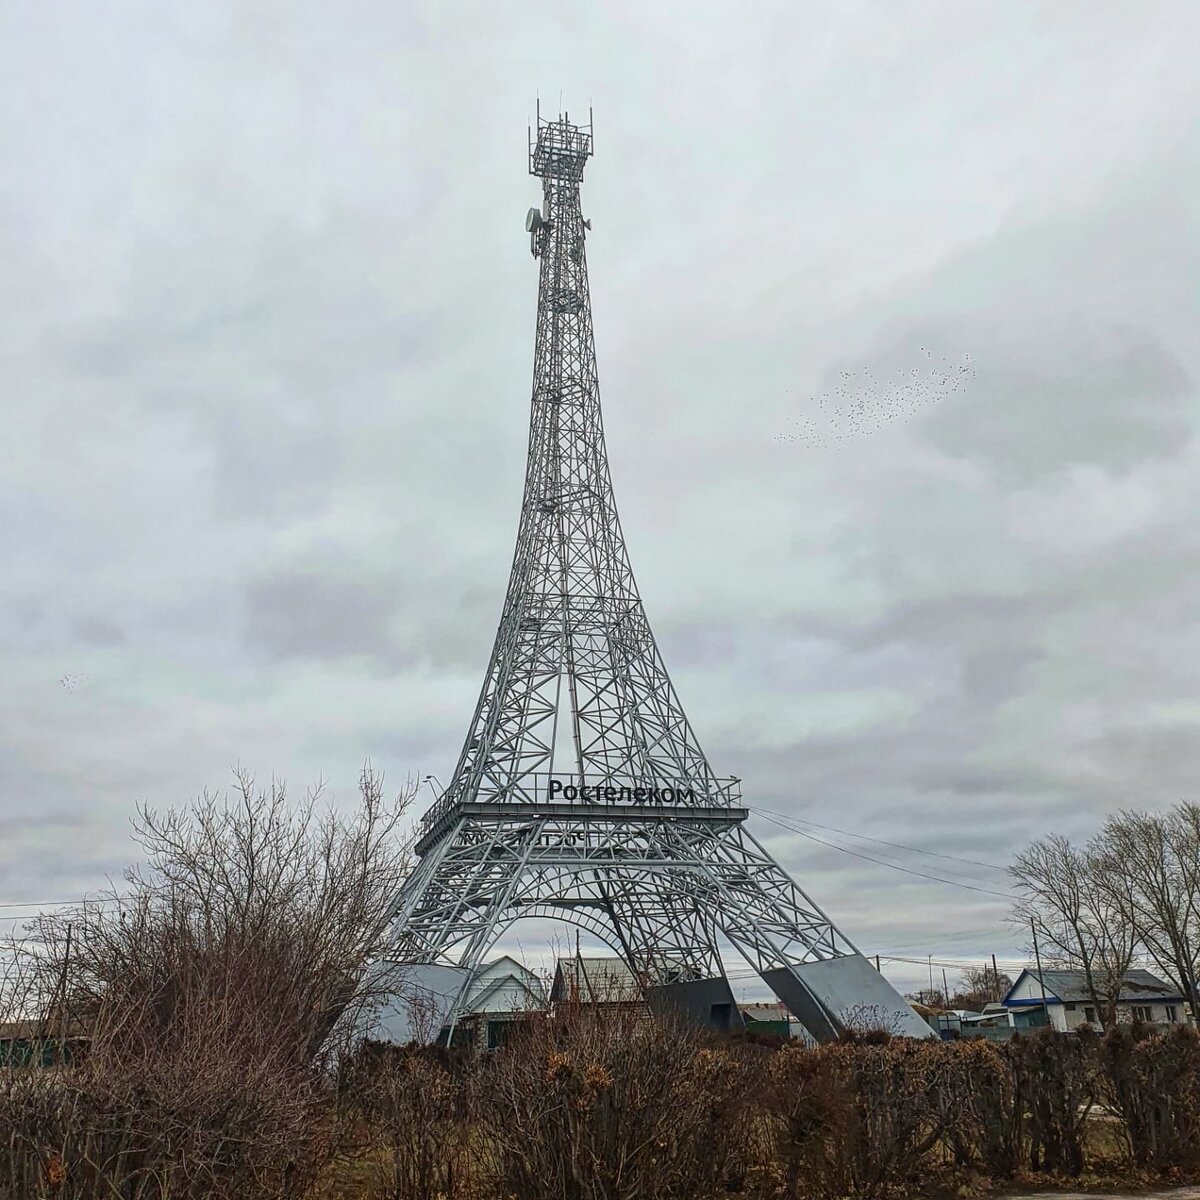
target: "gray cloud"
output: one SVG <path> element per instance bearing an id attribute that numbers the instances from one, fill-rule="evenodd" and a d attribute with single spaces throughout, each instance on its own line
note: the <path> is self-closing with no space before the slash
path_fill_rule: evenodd
<path id="1" fill-rule="evenodd" d="M 1199 649 L 1197 562 L 1200 215 L 1192 61 L 1198 15 L 1179 6 L 1006 9 L 781 6 L 726 15 L 633 3 L 547 10 L 362 3 L 347 8 L 220 6 L 189 14 L 31 8 L 7 15 L 1 44 L 0 361 L 6 435 L 0 448 L 0 646 L 0 901 L 92 887 L 130 853 L 126 818 L 136 797 L 170 804 L 222 783 L 236 760 L 349 794 L 365 756 L 399 779 L 452 769 L 487 659 L 509 567 L 524 465 L 535 278 L 519 219 L 536 195 L 522 156 L 532 100 L 596 106 L 598 149 L 584 186 L 600 370 L 613 472 L 634 565 L 668 664 L 713 762 L 743 777 L 751 805 L 907 845 L 996 862 L 1048 826 L 1083 836 L 1120 803 L 1168 804 L 1190 786 Z M 754 826 L 867 952 L 1019 955 L 1001 900 L 887 870 L 769 823 Z M 923 363 L 921 349 L 974 367 L 970 384 L 830 445 L 778 443 L 839 379 L 888 379 Z M 988 888 L 994 872 L 825 833 L 842 846 Z"/>
<path id="2" fill-rule="evenodd" d="M 91 646 L 106 647 L 124 644 L 126 640 L 124 632 L 114 623 L 95 616 L 88 616 L 77 621 L 74 628 L 75 636 L 83 643 Z"/>
<path id="3" fill-rule="evenodd" d="M 338 658 L 344 656 L 361 656 L 371 661 L 396 663 L 398 649 L 390 633 L 391 598 L 386 591 L 372 591 L 359 580 L 342 580 L 315 574 L 300 574 L 256 580 L 247 590 L 249 639 L 273 657 Z"/>
<path id="4" fill-rule="evenodd" d="M 1007 484 L 1027 484 L 1072 463 L 1088 463 L 1116 473 L 1143 461 L 1175 454 L 1193 433 L 1185 405 L 1192 384 L 1179 362 L 1152 339 L 1123 330 L 1095 330 L 1083 343 L 1072 345 L 1060 337 L 1039 348 L 1024 367 L 1011 360 L 994 364 L 984 352 L 970 394 L 953 397 L 925 424 L 928 442 L 946 453 L 982 463 Z"/>

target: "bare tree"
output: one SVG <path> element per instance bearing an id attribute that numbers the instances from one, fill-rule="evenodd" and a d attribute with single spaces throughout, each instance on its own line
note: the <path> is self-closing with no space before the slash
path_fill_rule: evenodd
<path id="1" fill-rule="evenodd" d="M 9 998 L 13 1007 L 43 1015 L 44 1040 L 58 1029 L 83 1030 L 88 1050 L 76 1062 L 59 1055 L 55 1070 L 32 1076 L 0 1106 L 0 1164 L 12 1179 L 29 1180 L 42 1171 L 43 1145 L 53 1144 L 74 1196 L 299 1196 L 329 1161 L 346 1129 L 333 1119 L 334 1067 L 360 1035 L 362 1009 L 400 987 L 394 973 L 379 967 L 387 948 L 388 919 L 409 862 L 400 824 L 415 789 L 410 785 L 394 800 L 385 799 L 381 777 L 366 768 L 357 804 L 342 814 L 321 804 L 319 788 L 294 805 L 279 782 L 261 791 L 244 771 L 227 797 L 203 796 L 187 808 L 160 813 L 142 806 L 134 824 L 145 862 L 126 873 L 126 886 L 72 911 L 41 918 L 20 994 Z"/>
<path id="2" fill-rule="evenodd" d="M 948 1001 L 949 1007 L 980 1010 L 988 1003 L 999 1001 L 1012 986 L 1013 981 L 1007 973 L 996 971 L 990 965 L 964 969 L 957 991 Z"/>
<path id="3" fill-rule="evenodd" d="M 1021 893 L 1014 907 L 1013 921 L 1023 927 L 1035 926 L 1045 962 L 1081 972 L 1103 1028 L 1116 1024 L 1116 1006 L 1122 984 L 1131 965 L 1137 937 L 1106 877 L 1107 863 L 1101 845 L 1093 843 L 1081 848 L 1060 835 L 1050 835 L 1031 844 L 1016 857 L 1009 871 Z"/>
<path id="4" fill-rule="evenodd" d="M 1199 1012 L 1196 978 L 1197 958 L 1200 953 L 1200 806 L 1186 802 L 1166 814 L 1127 810 L 1108 819 L 1099 840 L 1104 867 L 1103 878 L 1114 900 L 1159 969 L 1179 986 L 1195 1015 Z"/>
<path id="5" fill-rule="evenodd" d="M 238 770 L 234 792 L 221 798 L 206 794 L 187 808 L 160 812 L 140 805 L 133 832 L 145 862 L 126 871 L 126 888 L 76 910 L 42 917 L 38 931 L 51 952 L 45 959 L 45 999 L 60 990 L 76 1015 L 104 1016 L 97 1027 L 125 1052 L 181 1031 L 193 1014 L 220 1006 L 235 1022 L 269 1027 L 273 1044 L 310 1062 L 337 1036 L 352 1038 L 362 1009 L 397 983 L 388 973 L 366 968 L 385 955 L 388 917 L 409 862 L 399 826 L 414 792 L 411 784 L 392 802 L 384 798 L 382 777 L 367 768 L 361 773 L 359 803 L 347 816 L 321 804 L 320 786 L 294 806 L 280 781 L 258 790 L 250 772 Z"/>

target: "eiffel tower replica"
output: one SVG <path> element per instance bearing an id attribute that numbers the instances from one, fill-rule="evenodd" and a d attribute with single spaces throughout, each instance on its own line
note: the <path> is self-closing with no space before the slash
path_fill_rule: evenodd
<path id="1" fill-rule="evenodd" d="M 931 1031 L 747 830 L 738 779 L 716 776 L 683 710 L 651 631 L 634 578 L 615 505 L 603 434 L 585 249 L 590 226 L 581 213 L 580 183 L 593 146 L 592 127 L 540 116 L 529 144 L 529 170 L 542 181 L 542 203 L 525 220 L 539 276 L 529 448 L 519 532 L 499 628 L 469 731 L 450 782 L 422 819 L 416 844 L 418 861 L 399 898 L 394 921 L 395 959 L 416 969 L 446 967 L 457 982 L 446 1019 L 452 1030 L 471 975 L 500 934 L 519 918 L 544 918 L 570 923 L 606 942 L 631 967 L 653 1009 L 673 1008 L 707 1025 L 727 1028 L 741 1022 L 717 946 L 719 934 L 733 944 L 816 1039 L 830 1039 L 856 1020 L 919 1036 Z"/>

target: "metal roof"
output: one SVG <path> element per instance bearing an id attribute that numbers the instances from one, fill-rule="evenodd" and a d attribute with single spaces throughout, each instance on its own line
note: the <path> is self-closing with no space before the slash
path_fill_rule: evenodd
<path id="1" fill-rule="evenodd" d="M 1092 997 L 1088 989 L 1084 972 L 1076 970 L 1045 969 L 1039 974 L 1035 968 L 1024 968 L 1002 1002 L 1009 1005 L 1011 996 L 1025 975 L 1044 985 L 1048 1000 L 1092 1003 Z M 1179 1001 L 1184 999 L 1176 987 L 1143 968 L 1135 968 L 1127 971 L 1118 996 L 1118 1001 L 1130 1003 L 1153 1001 Z"/>
<path id="2" fill-rule="evenodd" d="M 575 957 L 559 959 L 556 966 L 551 995 L 552 1000 L 559 1001 L 573 996 L 584 1003 L 609 1003 L 641 1000 L 642 991 L 636 976 L 624 960 L 615 956 Z"/>

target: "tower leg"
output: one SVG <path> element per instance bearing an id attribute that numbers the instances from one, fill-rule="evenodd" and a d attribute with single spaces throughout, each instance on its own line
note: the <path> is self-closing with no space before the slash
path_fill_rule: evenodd
<path id="1" fill-rule="evenodd" d="M 896 1035 L 927 1038 L 933 1032 L 781 868 L 760 843 L 740 825 L 723 828 L 676 825 L 669 831 L 681 844 L 676 851 L 704 862 L 717 920 L 727 937 L 754 966 L 767 984 L 818 1041 L 830 1041 L 849 1028 L 883 1028 Z"/>
<path id="2" fill-rule="evenodd" d="M 847 1030 L 883 1030 L 894 1036 L 922 1038 L 933 1036 L 933 1031 L 897 993 L 878 971 L 860 953 L 760 972 L 761 976 L 818 1040 L 826 1040 Z"/>
<path id="3" fill-rule="evenodd" d="M 668 1019 L 672 1018 L 719 1032 L 730 1032 L 743 1028 L 743 1022 L 727 978 L 723 974 L 716 978 L 692 980 L 646 987 L 645 994 L 647 1005 L 656 1016 Z"/>
<path id="4" fill-rule="evenodd" d="M 450 1017 L 456 1022 L 471 979 L 483 957 L 508 925 L 523 916 L 563 920 L 597 935 L 629 964 L 653 1009 L 680 1011 L 687 1019 L 723 1029 L 737 1026 L 736 1005 L 718 953 L 718 928 L 818 1040 L 830 1040 L 849 1027 L 879 1026 L 907 1036 L 929 1036 L 930 1030 L 741 825 L 670 819 L 614 819 L 582 825 L 569 817 L 530 814 L 526 817 L 480 817 L 464 819 L 423 858 L 397 906 L 397 957 L 404 962 L 453 964 L 464 971 Z"/>

